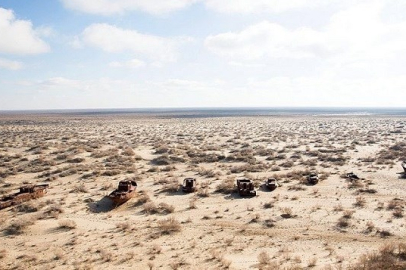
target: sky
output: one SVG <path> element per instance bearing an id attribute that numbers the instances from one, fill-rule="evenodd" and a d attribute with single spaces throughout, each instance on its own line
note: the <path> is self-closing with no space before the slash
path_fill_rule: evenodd
<path id="1" fill-rule="evenodd" d="M 402 98 L 406 87 L 406 1 L 402 0 L 85 0 L 0 0 L 0 110 L 92 109 L 103 108 L 165 108 L 196 107 L 406 107 L 406 98 Z"/>

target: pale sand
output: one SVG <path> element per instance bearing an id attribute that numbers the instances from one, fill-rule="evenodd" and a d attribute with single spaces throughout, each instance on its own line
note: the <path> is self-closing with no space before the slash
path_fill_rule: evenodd
<path id="1" fill-rule="evenodd" d="M 323 269 L 338 269 L 356 263 L 362 254 L 378 250 L 383 244 L 404 242 L 406 231 L 403 209 L 405 205 L 406 182 L 398 173 L 402 171 L 400 165 L 406 146 L 400 145 L 392 160 L 381 158 L 379 152 L 406 140 L 406 118 L 384 117 L 252 117 L 177 119 L 161 119 L 126 116 L 85 117 L 81 116 L 4 116 L 0 120 L 1 190 L 3 194 L 15 192 L 22 183 L 49 183 L 50 189 L 46 197 L 24 204 L 35 208 L 33 212 L 17 207 L 0 210 L 0 269 L 165 269 L 248 269 L 284 267 Z M 136 176 L 139 192 L 146 193 L 154 204 L 166 203 L 175 207 L 173 213 L 146 214 L 139 195 L 114 210 L 109 200 L 103 197 L 115 189 L 119 180 Z M 240 198 L 238 194 L 215 193 L 217 185 L 227 178 L 235 179 L 245 175 L 260 185 L 267 177 L 276 176 L 282 186 L 271 192 L 258 188 L 258 196 L 251 198 Z M 208 185 L 205 196 L 163 191 L 166 181 L 175 179 L 180 185 L 184 177 L 195 177 L 200 185 Z M 194 150 L 196 155 L 211 154 L 228 156 L 241 154 L 241 161 L 202 162 L 194 163 L 191 157 Z M 296 175 L 289 179 L 286 173 L 305 170 L 317 170 L 322 179 L 316 186 L 308 186 L 300 183 L 306 178 Z M 180 231 L 162 235 L 157 222 L 170 217 L 180 222 Z M 162 154 L 154 154 L 158 148 L 173 158 L 173 167 L 152 165 L 150 161 Z M 350 188 L 350 183 L 340 176 L 352 171 L 361 177 L 360 185 Z M 9 232 L 10 225 L 17 221 L 29 224 L 20 232 Z M 338 222 L 345 212 L 352 212 L 348 225 L 340 227 Z M 270 257 L 270 263 L 260 265 L 258 255 L 265 251 Z M 61 223 L 73 221 L 72 228 L 60 228 Z M 64 210 L 59 215 L 48 211 L 51 207 Z M 134 151 L 128 150 L 129 157 L 121 154 L 128 147 Z M 283 218 L 282 214 L 291 212 L 292 218 Z M 356 193 L 361 189 L 377 193 Z M 399 199 L 393 206 L 388 203 L 395 198 Z M 78 156 L 84 159 L 71 164 Z M 382 237 L 386 231 L 390 236 Z M 245 161 L 251 155 L 254 159 Z"/>

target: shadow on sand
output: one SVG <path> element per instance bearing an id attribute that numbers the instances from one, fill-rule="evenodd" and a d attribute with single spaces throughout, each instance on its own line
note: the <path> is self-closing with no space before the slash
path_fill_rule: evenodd
<path id="1" fill-rule="evenodd" d="M 89 210 L 94 213 L 97 213 L 108 212 L 112 210 L 116 207 L 112 201 L 106 196 L 99 201 L 97 202 L 92 202 L 88 203 Z"/>
<path id="2" fill-rule="evenodd" d="M 195 193 L 193 192 L 183 192 L 181 188 L 178 188 L 180 189 L 174 192 L 169 191 L 165 190 L 159 190 L 154 193 L 158 194 L 164 194 L 168 196 L 179 196 L 191 194 Z"/>
<path id="3" fill-rule="evenodd" d="M 272 192 L 278 188 L 270 189 L 264 184 L 263 183 L 260 187 L 259 185 L 259 189 L 257 189 L 263 192 Z"/>
<path id="4" fill-rule="evenodd" d="M 238 192 L 234 192 L 230 194 L 227 194 L 227 195 L 223 197 L 228 200 L 239 199 L 248 199 L 253 198 L 257 196 L 258 196 L 258 194 L 255 196 L 241 196 Z"/>

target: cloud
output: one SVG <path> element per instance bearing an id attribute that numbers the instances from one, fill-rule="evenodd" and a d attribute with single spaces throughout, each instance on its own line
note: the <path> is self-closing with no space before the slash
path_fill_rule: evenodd
<path id="1" fill-rule="evenodd" d="M 247 83 L 246 88 L 251 89 L 250 95 L 254 97 L 264 105 L 268 102 L 269 106 L 307 106 L 360 107 L 379 107 L 404 106 L 404 101 L 399 98 L 402 94 L 406 86 L 406 78 L 402 76 L 394 76 L 386 78 L 376 78 L 360 79 L 362 78 L 348 79 L 338 78 L 334 76 L 319 76 L 309 77 L 302 76 L 298 77 L 276 77 L 266 80 L 252 80 Z"/>
<path id="2" fill-rule="evenodd" d="M 17 20 L 14 15 L 13 11 L 1 8 L 0 9 L 0 53 L 13 54 L 36 54 L 48 52 L 50 49 L 49 45 L 39 38 L 38 33 L 34 30 L 31 22 L 24 20 Z"/>
<path id="3" fill-rule="evenodd" d="M 205 45 L 211 52 L 224 57 L 240 60 L 258 60 L 264 58 L 310 58 L 319 57 L 325 59 L 334 59 L 340 62 L 352 62 L 393 57 L 398 53 L 406 50 L 406 23 L 400 22 L 387 22 L 382 19 L 382 12 L 384 5 L 379 1 L 375 1 L 368 4 L 360 4 L 339 12 L 332 16 L 328 24 L 321 29 L 306 27 L 291 29 L 269 21 L 264 21 L 250 26 L 238 32 L 231 32 L 208 36 L 205 41 Z"/>
<path id="4" fill-rule="evenodd" d="M 153 14 L 161 14 L 170 12 L 182 9 L 188 6 L 197 1 L 198 0 L 85 0 L 87 1 L 79 0 L 61 0 L 65 7 L 70 9 L 93 14 L 110 15 L 123 13 L 127 11 L 141 11 Z"/>
<path id="5" fill-rule="evenodd" d="M 283 1 L 279 0 L 232 0 L 234 1 L 226 0 L 206 0 L 205 3 L 207 7 L 214 10 L 218 12 L 231 13 L 258 13 L 267 12 L 278 13 L 294 9 L 309 8 L 313 8 L 330 4 L 338 1 L 336 0 L 287 0 Z"/>
<path id="6" fill-rule="evenodd" d="M 108 15 L 120 14 L 131 11 L 140 11 L 152 14 L 163 14 L 183 9 L 193 4 L 201 2 L 209 9 L 223 13 L 279 13 L 295 9 L 314 8 L 338 3 L 342 5 L 344 2 L 354 4 L 354 0 L 290 0 L 286 1 L 276 0 L 193 0 L 85 0 L 60 0 L 66 8 L 92 14 Z"/>
<path id="7" fill-rule="evenodd" d="M 82 83 L 80 81 L 76 80 L 69 79 L 62 77 L 53 77 L 45 80 L 40 81 L 36 83 L 35 82 L 36 87 L 42 90 L 46 90 L 65 89 L 65 88 L 72 89 L 83 89 L 84 87 Z"/>
<path id="8" fill-rule="evenodd" d="M 82 39 L 84 43 L 90 46 L 96 47 L 110 53 L 131 52 L 138 56 L 143 56 L 156 61 L 168 62 L 176 60 L 176 41 L 171 39 L 146 34 L 142 34 L 134 30 L 129 30 L 120 28 L 107 24 L 92 24 L 83 31 L 82 35 Z"/>
<path id="9" fill-rule="evenodd" d="M 128 61 L 123 62 L 115 61 L 110 63 L 109 65 L 110 67 L 121 68 L 137 68 L 145 66 L 145 62 L 141 60 L 137 59 L 133 59 Z"/>
<path id="10" fill-rule="evenodd" d="M 24 83 L 34 87 L 38 90 L 43 91 L 56 91 L 68 93 L 74 91 L 87 92 L 100 93 L 104 91 L 107 92 L 118 92 L 115 90 L 120 89 L 120 91 L 127 90 L 133 88 L 137 84 L 131 81 L 121 80 L 116 80 L 108 78 L 101 78 L 93 80 L 81 80 L 71 79 L 63 77 L 52 77 L 44 80 L 33 82 L 34 81 Z"/>
<path id="11" fill-rule="evenodd" d="M 173 94 L 177 93 L 181 95 L 184 94 L 197 94 L 195 93 L 204 94 L 215 93 L 224 87 L 225 84 L 224 81 L 219 80 L 209 81 L 203 81 L 180 79 L 167 79 L 169 80 L 158 82 L 150 82 L 148 83 L 151 88 L 155 88 L 156 87 L 166 93 Z"/>
<path id="12" fill-rule="evenodd" d="M 5 59 L 0 58 L 0 68 L 2 68 L 12 70 L 18 70 L 23 68 L 23 64 L 22 63 L 17 61 L 13 61 Z"/>
<path id="13" fill-rule="evenodd" d="M 322 33 L 316 31 L 309 28 L 301 28 L 294 30 L 290 30 L 280 25 L 266 21 L 250 26 L 240 32 L 234 33 L 225 33 L 207 37 L 205 41 L 205 46 L 211 51 L 219 55 L 232 58 L 237 58 L 249 60 L 258 59 L 265 57 L 269 57 L 278 58 L 282 57 L 287 58 L 299 58 L 312 57 L 322 52 L 323 38 Z"/>

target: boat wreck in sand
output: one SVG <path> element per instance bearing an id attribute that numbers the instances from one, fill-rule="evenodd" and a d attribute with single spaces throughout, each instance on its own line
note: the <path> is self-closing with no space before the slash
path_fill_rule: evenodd
<path id="1" fill-rule="evenodd" d="M 135 192 L 137 187 L 137 183 L 135 181 L 131 180 L 124 180 L 119 182 L 118 188 L 111 193 L 107 196 L 111 199 L 116 206 L 120 205 L 124 203 L 130 199 L 135 196 Z"/>
<path id="2" fill-rule="evenodd" d="M 0 209 L 2 209 L 22 203 L 30 200 L 35 199 L 42 197 L 47 193 L 47 188 L 50 186 L 47 184 L 41 184 L 37 185 L 29 185 L 21 186 L 19 192 L 9 195 L 0 198 Z"/>

